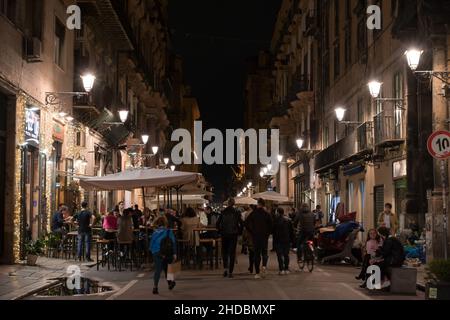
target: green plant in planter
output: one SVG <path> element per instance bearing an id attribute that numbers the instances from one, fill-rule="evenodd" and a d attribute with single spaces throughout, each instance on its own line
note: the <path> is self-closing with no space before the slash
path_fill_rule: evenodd
<path id="1" fill-rule="evenodd" d="M 434 260 L 432 261 L 431 261 L 426 269 L 427 273 L 427 280 L 437 282 L 443 282 L 450 283 L 450 260 Z"/>
<path id="2" fill-rule="evenodd" d="M 35 241 L 30 241 L 29 243 L 25 244 L 25 248 L 27 255 L 39 255 L 43 254 L 45 244 L 43 240 L 39 239 Z"/>
<path id="3" fill-rule="evenodd" d="M 59 245 L 61 241 L 61 234 L 57 233 L 58 234 L 52 233 L 48 233 L 50 234 L 47 234 L 45 239 L 44 241 L 44 245 L 48 248 L 57 248 Z"/>

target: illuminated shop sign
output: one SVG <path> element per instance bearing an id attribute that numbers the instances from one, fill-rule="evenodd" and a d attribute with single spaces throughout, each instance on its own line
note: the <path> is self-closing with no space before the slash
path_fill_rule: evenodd
<path id="1" fill-rule="evenodd" d="M 25 116 L 25 139 L 28 141 L 33 141 L 36 143 L 40 142 L 39 141 L 40 123 L 40 117 L 39 113 L 35 111 L 30 109 L 26 109 Z"/>

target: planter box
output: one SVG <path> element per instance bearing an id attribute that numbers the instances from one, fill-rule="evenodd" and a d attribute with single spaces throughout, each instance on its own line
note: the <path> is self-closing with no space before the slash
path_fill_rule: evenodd
<path id="1" fill-rule="evenodd" d="M 27 265 L 31 266 L 35 266 L 37 261 L 38 257 L 37 255 L 27 255 Z"/>
<path id="2" fill-rule="evenodd" d="M 426 285 L 425 291 L 426 295 L 425 296 L 426 300 L 450 300 L 450 283 L 446 282 L 433 283 L 429 282 Z"/>

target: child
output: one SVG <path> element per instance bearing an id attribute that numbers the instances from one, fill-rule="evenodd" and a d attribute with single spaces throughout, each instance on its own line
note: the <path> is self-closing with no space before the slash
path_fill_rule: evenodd
<path id="1" fill-rule="evenodd" d="M 163 216 L 156 219 L 155 224 L 156 229 L 152 235 L 150 245 L 150 249 L 153 255 L 155 265 L 154 278 L 154 283 L 153 294 L 158 294 L 158 285 L 160 277 L 162 270 L 164 270 L 167 279 L 167 271 L 168 265 L 176 260 L 176 240 L 174 234 L 171 229 L 168 228 L 168 223 L 166 218 Z M 169 237 L 172 242 L 171 248 L 167 247 L 164 242 L 166 237 Z M 172 280 L 168 280 L 168 285 L 170 291 L 175 287 L 176 283 Z M 167 250 L 172 252 L 164 252 Z"/>
<path id="2" fill-rule="evenodd" d="M 358 280 L 364 280 L 364 283 L 359 287 L 364 288 L 366 287 L 366 272 L 369 265 L 369 261 L 376 256 L 376 251 L 382 246 L 382 242 L 381 238 L 376 229 L 371 229 L 370 231 L 369 229 L 367 240 L 365 246 L 365 255 L 364 255 L 362 268 L 360 274 L 356 277 L 354 277 Z"/>

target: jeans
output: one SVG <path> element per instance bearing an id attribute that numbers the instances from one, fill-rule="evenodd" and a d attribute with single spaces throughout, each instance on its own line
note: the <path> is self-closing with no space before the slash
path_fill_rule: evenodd
<path id="1" fill-rule="evenodd" d="M 312 233 L 307 232 L 307 233 L 302 232 L 300 233 L 299 233 L 297 241 L 297 255 L 298 261 L 302 260 L 303 254 L 303 248 L 305 243 L 313 238 L 314 234 Z"/>
<path id="2" fill-rule="evenodd" d="M 231 235 L 227 236 L 223 236 L 222 239 L 222 247 L 223 263 L 224 269 L 229 269 L 229 273 L 232 274 L 234 269 L 235 261 L 236 250 L 237 244 L 237 240 L 238 236 L 236 235 Z"/>
<path id="3" fill-rule="evenodd" d="M 290 263 L 289 257 L 289 253 L 290 247 L 289 243 L 285 244 L 275 244 L 274 246 L 277 256 L 279 268 L 279 271 L 285 271 L 289 270 L 289 261 Z"/>
<path id="4" fill-rule="evenodd" d="M 155 254 L 153 254 L 153 259 L 155 264 L 154 277 L 153 275 L 154 283 L 154 287 L 157 288 L 159 283 L 161 273 L 164 269 L 164 272 L 167 279 L 167 274 L 168 264 L 172 263 L 173 261 L 173 257 L 169 258 L 164 258 L 158 253 Z"/>
<path id="5" fill-rule="evenodd" d="M 91 240 L 92 236 L 91 232 L 79 232 L 78 235 L 78 249 L 77 247 L 78 257 L 81 258 L 82 256 L 82 247 L 84 241 L 85 243 L 85 248 L 86 258 L 90 259 Z"/>
<path id="6" fill-rule="evenodd" d="M 254 238 L 253 241 L 255 268 L 256 274 L 260 274 L 260 269 L 261 259 L 262 257 L 262 261 L 263 267 L 267 267 L 268 257 L 268 239 L 267 237 L 265 238 Z"/>
<path id="7" fill-rule="evenodd" d="M 255 262 L 255 256 L 253 248 L 248 248 L 248 252 L 249 266 L 249 270 L 252 274 L 253 273 Z"/>

